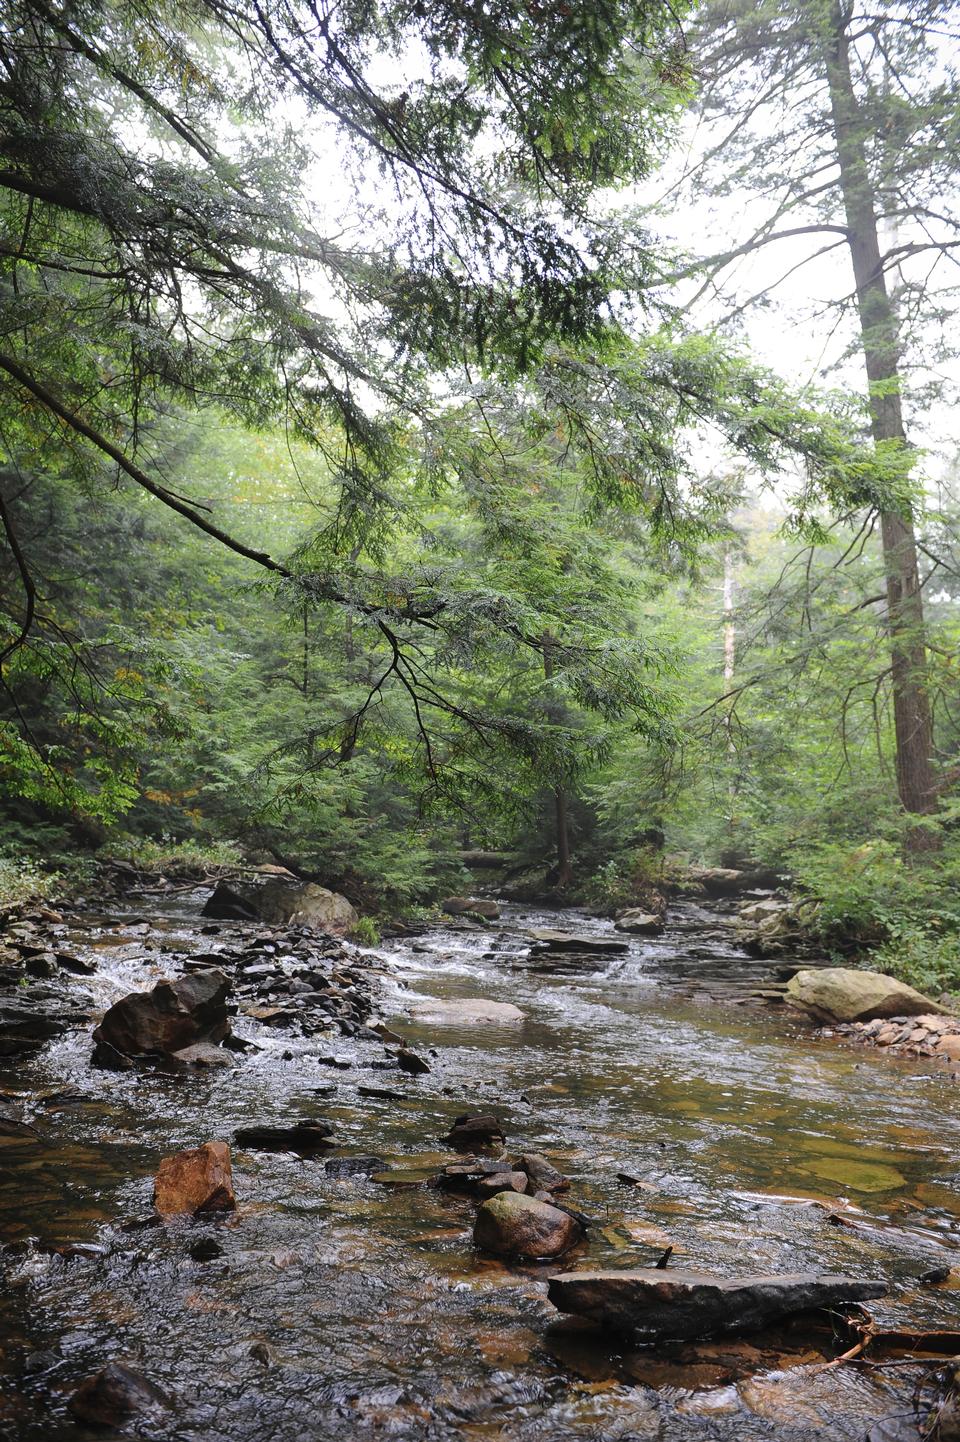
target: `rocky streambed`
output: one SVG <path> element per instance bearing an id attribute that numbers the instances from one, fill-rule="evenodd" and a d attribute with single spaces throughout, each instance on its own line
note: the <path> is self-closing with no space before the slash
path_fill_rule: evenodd
<path id="1" fill-rule="evenodd" d="M 951 1078 L 920 1058 L 839 1047 L 784 1011 L 717 1005 L 781 987 L 775 964 L 746 956 L 714 905 L 682 902 L 658 935 L 621 936 L 596 918 L 507 907 L 499 923 L 460 922 L 362 951 L 298 925 L 203 920 L 200 893 L 23 925 L 4 967 L 0 1226 L 7 1283 L 0 1300 L 0 1437 L 32 1439 L 97 1435 L 96 1399 L 69 1410 L 83 1380 L 112 1365 L 111 1387 L 145 1391 L 124 1427 L 152 1439 L 338 1438 L 695 1439 L 919 1438 L 930 1423 L 960 1310 L 960 1128 Z M 745 1276 L 791 1278 L 859 1278 L 863 1312 L 768 1313 L 761 1332 L 703 1339 L 685 1332 L 657 1343 L 583 1315 L 563 1316 L 554 1273 L 615 1274 L 633 1297 L 663 1258 L 676 1295 L 729 1281 L 721 1312 Z M 228 1034 L 207 1042 L 227 1064 L 200 1055 L 93 1068 L 93 1026 L 127 993 L 217 970 L 229 980 Z M 154 1209 L 154 1180 L 164 1156 L 219 1139 L 231 1146 L 233 1207 L 161 1220 Z M 538 1263 L 501 1250 L 476 1227 L 494 1176 L 521 1200 L 498 1211 L 560 1210 L 564 1255 Z M 588 936 L 584 947 L 556 945 L 535 932 Z M 876 1365 L 830 1362 L 857 1348 Z"/>

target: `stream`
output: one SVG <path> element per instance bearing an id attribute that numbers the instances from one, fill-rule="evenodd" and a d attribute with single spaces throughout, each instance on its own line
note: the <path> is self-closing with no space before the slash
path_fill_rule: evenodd
<path id="1" fill-rule="evenodd" d="M 87 1436 L 66 1410 L 78 1381 L 116 1357 L 131 1362 L 177 1400 L 173 1416 L 138 1419 L 128 1431 L 165 1442 L 296 1442 L 308 1438 L 630 1442 L 630 1438 L 806 1441 L 873 1437 L 907 1442 L 916 1371 L 822 1364 L 833 1352 L 800 1333 L 652 1352 L 562 1318 L 546 1300 L 546 1275 L 572 1266 L 650 1267 L 669 1244 L 676 1265 L 726 1274 L 814 1270 L 884 1278 L 892 1290 L 869 1311 L 890 1329 L 951 1329 L 960 1325 L 960 1281 L 925 1287 L 924 1271 L 960 1261 L 960 1122 L 956 1081 L 925 1063 L 824 1039 L 784 1009 L 748 1001 L 776 969 L 741 952 L 720 908 L 677 904 L 662 937 L 633 939 L 622 956 L 530 958 L 529 929 L 548 926 L 612 935 L 610 921 L 509 905 L 495 926 L 452 925 L 366 951 L 380 977 L 379 1013 L 432 1068 L 424 1077 L 402 1076 L 379 1044 L 345 1037 L 291 1038 L 242 1016 L 235 1029 L 260 1045 L 234 1069 L 187 1076 L 93 1070 L 88 1030 L 70 1031 L 21 1063 L 0 1062 L 0 1087 L 29 1097 L 40 1140 L 0 1137 L 0 1233 L 9 1275 L 0 1303 L 0 1437 L 23 1442 Z M 505 1126 L 508 1152 L 541 1151 L 573 1181 L 568 1200 L 595 1220 L 587 1241 L 560 1264 L 515 1266 L 478 1253 L 472 1245 L 473 1201 L 423 1185 L 454 1154 L 439 1140 L 461 1112 L 494 1112 Z M 159 1158 L 255 1122 L 284 1123 L 303 1116 L 333 1122 L 337 1157 L 375 1153 L 386 1163 L 378 1178 L 330 1176 L 323 1159 L 234 1149 L 235 1214 L 145 1227 Z M 216 950 L 218 935 L 200 931 L 201 893 L 143 899 L 70 928 L 70 947 L 98 960 L 95 974 L 75 979 L 100 1008 L 177 970 L 191 950 Z M 412 998 L 509 1000 L 526 1014 L 521 1024 L 481 1026 L 409 1013 Z M 402 1093 L 400 1097 L 360 1095 L 360 1085 Z"/>

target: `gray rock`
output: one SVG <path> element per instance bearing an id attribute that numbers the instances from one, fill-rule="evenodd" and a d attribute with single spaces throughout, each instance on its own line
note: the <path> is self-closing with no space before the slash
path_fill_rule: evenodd
<path id="1" fill-rule="evenodd" d="M 525 1173 L 529 1179 L 531 1192 L 542 1190 L 549 1193 L 566 1192 L 570 1186 L 569 1180 L 552 1165 L 547 1158 L 539 1154 L 523 1154 L 516 1159 L 515 1164 L 516 1168 Z"/>
<path id="2" fill-rule="evenodd" d="M 556 1275 L 549 1280 L 549 1300 L 561 1311 L 589 1318 L 611 1329 L 639 1334 L 645 1339 L 689 1339 L 722 1333 L 754 1330 L 801 1311 L 865 1301 L 886 1294 L 886 1283 L 874 1280 L 861 1280 L 841 1275 L 793 1274 L 722 1278 L 692 1271 L 648 1269 L 628 1271 L 583 1271 Z"/>
<path id="3" fill-rule="evenodd" d="M 528 1178 L 525 1172 L 515 1170 L 492 1173 L 477 1180 L 474 1189 L 477 1195 L 482 1198 L 489 1198 L 497 1195 L 502 1192 L 526 1193 L 528 1189 Z"/>
<path id="4" fill-rule="evenodd" d="M 303 925 L 334 934 L 343 935 L 353 930 L 359 919 L 358 914 L 346 897 L 313 883 L 290 883 L 276 878 L 262 882 L 220 880 L 203 908 L 203 915 L 224 919 L 258 919 L 270 923 L 289 923 Z"/>
<path id="5" fill-rule="evenodd" d="M 457 1117 L 449 1133 L 442 1139 L 456 1147 L 468 1150 L 478 1146 L 489 1145 L 494 1143 L 501 1144 L 505 1141 L 505 1133 L 499 1120 L 494 1114 L 464 1114 Z"/>
<path id="6" fill-rule="evenodd" d="M 830 967 L 797 971 L 786 987 L 786 997 L 789 1002 L 821 1019 L 849 1022 L 885 1018 L 945 1013 L 945 1008 L 907 985 L 881 973 L 851 968 Z"/>
<path id="7" fill-rule="evenodd" d="M 237 1063 L 230 1053 L 210 1043 L 202 1042 L 173 1053 L 173 1059 L 193 1068 L 205 1069 L 216 1068 L 229 1069 L 236 1068 Z"/>
<path id="8" fill-rule="evenodd" d="M 475 916 L 487 920 L 497 920 L 500 915 L 499 905 L 494 901 L 475 898 L 461 897 L 448 897 L 441 904 L 442 909 L 446 914 L 454 916 Z"/>
<path id="9" fill-rule="evenodd" d="M 329 1123 L 321 1120 L 300 1120 L 290 1126 L 276 1125 L 256 1125 L 238 1129 L 234 1135 L 235 1145 L 253 1150 L 274 1151 L 288 1151 L 304 1154 L 332 1147 L 333 1126 Z"/>
<path id="10" fill-rule="evenodd" d="M 443 999 L 427 997 L 411 998 L 406 1004 L 406 1010 L 419 1019 L 450 1025 L 513 1025 L 525 1020 L 524 1012 L 513 1004 L 478 998 L 457 998 Z"/>
<path id="11" fill-rule="evenodd" d="M 583 1235 L 583 1228 L 577 1220 L 553 1205 L 513 1191 L 503 1191 L 481 1205 L 478 1211 L 474 1231 L 474 1240 L 478 1246 L 499 1255 L 547 1259 L 561 1256 L 579 1242 Z"/>
<path id="12" fill-rule="evenodd" d="M 629 950 L 629 943 L 616 937 L 572 933 L 549 929 L 541 929 L 530 933 L 538 948 L 548 952 L 575 952 L 587 954 L 621 953 Z"/>
<path id="13" fill-rule="evenodd" d="M 384 1158 L 373 1155 L 335 1158 L 326 1162 L 325 1173 L 335 1179 L 348 1179 L 358 1177 L 370 1176 L 375 1173 L 384 1171 L 388 1165 Z"/>
<path id="14" fill-rule="evenodd" d="M 632 934 L 649 935 L 660 934 L 664 928 L 664 921 L 659 915 L 637 908 L 633 908 L 622 912 L 618 914 L 614 923 L 616 930 Z"/>

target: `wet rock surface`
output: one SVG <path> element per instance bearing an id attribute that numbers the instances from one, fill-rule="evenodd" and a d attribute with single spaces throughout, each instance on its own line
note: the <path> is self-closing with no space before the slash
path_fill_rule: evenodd
<path id="1" fill-rule="evenodd" d="M 544 952 L 569 952 L 590 955 L 598 955 L 627 952 L 629 944 L 617 936 L 576 933 L 552 929 L 537 929 L 530 933 L 537 950 Z"/>
<path id="2" fill-rule="evenodd" d="M 175 981 L 163 979 L 149 992 L 133 992 L 111 1006 L 94 1032 L 94 1063 L 108 1068 L 124 1066 L 128 1059 L 169 1056 L 200 1044 L 211 1046 L 225 1039 L 230 1031 L 226 1002 L 231 989 L 230 981 L 222 971 L 211 968 Z"/>
<path id="3" fill-rule="evenodd" d="M 548 1202 L 511 1190 L 504 1190 L 482 1204 L 478 1211 L 474 1229 L 474 1240 L 478 1246 L 502 1256 L 538 1259 L 551 1259 L 561 1256 L 577 1244 L 585 1233 L 580 1222 L 566 1212 Z"/>
<path id="4" fill-rule="evenodd" d="M 788 1001 L 815 1016 L 845 1022 L 861 1021 L 928 1014 L 942 1014 L 944 1010 L 940 1005 L 909 986 L 881 973 L 849 968 L 825 967 L 814 970 L 799 970 L 789 981 L 786 992 Z"/>
<path id="5" fill-rule="evenodd" d="M 237 1205 L 232 1180 L 230 1147 L 223 1141 L 213 1141 L 196 1148 L 165 1157 L 160 1164 L 154 1185 L 154 1206 L 160 1216 L 167 1217 L 185 1213 L 198 1214 L 232 1210 Z"/>
<path id="6" fill-rule="evenodd" d="M 268 1125 L 259 1125 L 240 1128 L 234 1134 L 234 1142 L 239 1147 L 267 1151 L 289 1151 L 306 1154 L 330 1148 L 334 1129 L 330 1123 L 322 1121 L 301 1120 L 290 1126 Z"/>
<path id="7" fill-rule="evenodd" d="M 97 1373 L 85 1380 L 70 1399 L 69 1410 L 77 1421 L 100 1428 L 116 1429 L 133 1417 L 144 1413 L 169 1411 L 173 1404 L 169 1396 L 135 1368 L 117 1361 L 109 1363 Z"/>
<path id="8" fill-rule="evenodd" d="M 562 1274 L 549 1278 L 549 1299 L 559 1310 L 588 1318 L 616 1331 L 633 1332 L 647 1340 L 697 1338 L 721 1333 L 755 1331 L 790 1315 L 816 1309 L 849 1305 L 883 1296 L 888 1288 L 883 1281 L 808 1274 L 722 1278 L 690 1271 L 645 1269 L 634 1271 L 587 1271 Z"/>

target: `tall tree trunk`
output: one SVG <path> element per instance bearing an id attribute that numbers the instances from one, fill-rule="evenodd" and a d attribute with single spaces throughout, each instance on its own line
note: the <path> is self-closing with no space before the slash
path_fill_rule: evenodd
<path id="1" fill-rule="evenodd" d="M 723 592 L 723 613 L 724 617 L 723 634 L 724 665 L 723 672 L 725 693 L 732 692 L 735 673 L 736 651 L 736 631 L 734 615 L 734 595 L 735 585 L 732 554 L 728 551 L 724 552 Z M 727 751 L 730 758 L 734 756 L 736 748 L 733 740 L 730 710 L 724 715 L 724 726 L 727 737 Z M 731 796 L 735 791 L 735 778 L 731 775 L 730 786 Z"/>
<path id="2" fill-rule="evenodd" d="M 557 858 L 557 888 L 562 889 L 571 885 L 573 878 L 572 855 L 571 851 L 567 799 L 565 788 L 560 784 L 554 790 L 555 839 Z M 543 664 L 545 679 L 549 681 L 553 674 L 553 639 L 549 633 L 545 633 L 542 642 Z"/>
<path id="3" fill-rule="evenodd" d="M 879 242 L 877 211 L 864 142 L 864 127 L 852 81 L 849 42 L 843 8 L 833 3 L 824 51 L 841 188 L 855 281 L 862 345 L 869 388 L 873 441 L 906 443 L 899 384 L 899 361 L 896 317 L 887 288 Z M 887 614 L 890 642 L 898 791 L 905 811 L 921 816 L 935 811 L 938 799 L 932 762 L 933 734 L 930 704 L 926 688 L 926 659 L 923 605 L 919 583 L 917 550 L 912 518 L 886 511 L 880 518 L 887 597 Z M 914 851 L 937 847 L 935 834 L 923 827 L 914 827 L 907 840 Z"/>

